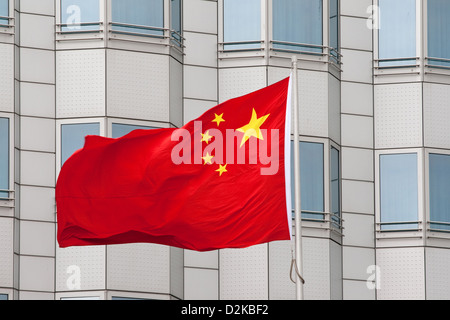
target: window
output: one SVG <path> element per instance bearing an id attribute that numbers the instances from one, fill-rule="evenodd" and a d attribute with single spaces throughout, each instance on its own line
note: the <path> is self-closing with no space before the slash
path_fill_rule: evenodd
<path id="1" fill-rule="evenodd" d="M 9 18 L 8 20 L 9 14 L 9 0 L 0 0 L 0 27 L 7 27 L 9 24 Z"/>
<path id="2" fill-rule="evenodd" d="M 9 118 L 0 118 L 0 199 L 9 199 L 9 165 L 10 149 L 9 142 L 10 138 L 9 131 L 10 131 L 9 126 Z"/>
<path id="3" fill-rule="evenodd" d="M 380 214 L 381 230 L 409 230 L 418 228 L 418 181 L 417 154 L 388 154 L 380 155 Z"/>
<path id="4" fill-rule="evenodd" d="M 91 31 L 99 30 L 100 12 L 100 4 L 98 0 L 61 0 L 61 30 L 64 32 L 68 32 Z"/>
<path id="5" fill-rule="evenodd" d="M 182 9 L 181 4 L 182 6 L 181 0 L 171 0 L 171 27 L 172 33 L 171 35 L 177 45 L 181 45 L 182 43 L 182 36 L 181 15 Z"/>
<path id="6" fill-rule="evenodd" d="M 331 169 L 330 173 L 331 187 L 331 206 L 332 220 L 333 226 L 338 228 L 341 226 L 340 211 L 340 164 L 339 151 L 332 147 L 330 155 Z"/>
<path id="7" fill-rule="evenodd" d="M 323 20 L 323 13 L 322 0 L 272 0 L 273 20 L 273 32 L 274 48 L 279 49 L 316 53 L 322 53 L 322 48 L 323 28 L 322 24 Z"/>
<path id="8" fill-rule="evenodd" d="M 112 0 L 112 23 L 113 31 L 134 35 L 142 35 L 164 37 L 164 0 Z"/>
<path id="9" fill-rule="evenodd" d="M 118 138 L 126 135 L 134 130 L 141 129 L 154 129 L 156 128 L 145 126 L 141 126 L 125 124 L 121 124 L 113 123 L 112 126 L 112 138 Z"/>
<path id="10" fill-rule="evenodd" d="M 329 5 L 329 46 L 332 48 L 330 53 L 336 62 L 340 61 L 338 55 L 340 42 L 339 44 L 339 0 L 330 0 Z"/>
<path id="11" fill-rule="evenodd" d="M 85 136 L 90 135 L 99 135 L 100 131 L 100 123 L 81 123 L 79 124 L 63 124 L 61 127 L 61 165 L 76 151 L 84 147 Z"/>
<path id="12" fill-rule="evenodd" d="M 433 230 L 445 230 L 450 231 L 450 159 L 450 155 L 434 154 L 429 153 L 429 184 L 430 218 L 430 228 Z"/>
<path id="13" fill-rule="evenodd" d="M 379 32 L 379 66 L 386 66 L 415 65 L 416 61 L 416 0 L 379 0 L 380 17 Z"/>
<path id="14" fill-rule="evenodd" d="M 450 31 L 450 1 L 446 0 L 428 0 L 428 48 L 429 64 L 450 67 L 450 43 L 449 39 Z"/>
<path id="15" fill-rule="evenodd" d="M 227 50 L 240 49 L 257 48 L 261 48 L 261 0 L 248 0 L 244 1 L 240 0 L 224 0 L 223 16 L 224 20 L 224 49 Z"/>
<path id="16" fill-rule="evenodd" d="M 324 213 L 324 151 L 323 144 L 306 142 L 300 142 L 300 156 L 301 196 L 302 219 L 316 219 L 323 220 L 324 218 L 323 211 Z M 291 189 L 292 207 L 293 209 L 295 204 L 294 193 L 294 172 L 293 168 L 294 162 L 294 156 L 292 150 L 291 155 L 291 178 L 292 187 Z M 291 149 L 293 150 L 293 142 L 291 142 Z"/>
<path id="17" fill-rule="evenodd" d="M 8 295 L 6 294 L 0 294 L 0 300 L 8 300 Z"/>

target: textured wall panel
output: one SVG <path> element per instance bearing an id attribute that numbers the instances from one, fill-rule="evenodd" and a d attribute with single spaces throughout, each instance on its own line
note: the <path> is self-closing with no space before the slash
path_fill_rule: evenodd
<path id="1" fill-rule="evenodd" d="M 335 123 L 339 115 L 338 111 L 340 103 L 334 99 L 339 95 L 339 83 L 333 81 L 332 87 L 329 86 L 329 82 L 328 73 L 315 71 L 298 70 L 298 84 L 299 106 L 300 111 L 299 122 L 300 134 L 313 136 L 328 137 L 329 131 L 329 111 L 331 111 L 330 124 L 330 132 L 332 132 L 332 137 L 339 141 L 339 123 Z M 276 68 L 269 68 L 268 81 L 272 84 L 285 78 L 290 75 L 290 69 Z M 329 92 L 330 87 L 331 95 Z M 329 102 L 331 103 L 329 108 Z"/>
<path id="2" fill-rule="evenodd" d="M 170 272 L 171 270 L 170 247 L 152 244 L 140 243 L 135 244 L 128 244 L 124 245 L 108 246 L 107 251 L 107 289 L 120 290 L 137 291 L 170 294 Z"/>
<path id="3" fill-rule="evenodd" d="M 425 146 L 429 147 L 450 148 L 450 132 L 448 128 L 450 121 L 450 110 L 449 106 L 450 96 L 450 86 L 438 84 L 424 83 L 424 136 Z"/>
<path id="4" fill-rule="evenodd" d="M 0 44 L 0 103 L 0 111 L 5 111 L 14 112 L 14 45 Z"/>
<path id="5" fill-rule="evenodd" d="M 303 267 L 305 283 L 304 288 L 304 297 L 308 300 L 326 300 L 330 299 L 330 244 L 328 239 L 310 238 L 303 238 L 303 257 L 304 267 Z"/>
<path id="6" fill-rule="evenodd" d="M 450 298 L 450 249 L 429 248 L 425 248 L 426 258 L 426 298 L 429 300 L 449 300 Z"/>
<path id="7" fill-rule="evenodd" d="M 422 84 L 411 83 L 413 84 L 399 84 L 377 85 L 374 92 L 375 98 L 374 115 L 375 113 L 375 144 L 376 148 L 415 147 L 422 145 Z"/>
<path id="8" fill-rule="evenodd" d="M 101 116 L 105 115 L 105 50 L 75 50 L 73 51 L 58 51 L 56 57 L 57 71 L 56 99 L 57 103 L 57 118 L 76 117 Z"/>
<path id="9" fill-rule="evenodd" d="M 377 298 L 381 300 L 405 299 L 412 299 L 416 300 L 425 298 L 425 264 L 424 247 L 420 248 L 403 248 L 381 249 L 377 249 L 376 256 L 376 262 L 380 269 L 380 287 L 377 292 Z"/>
<path id="10" fill-rule="evenodd" d="M 20 275 L 19 273 L 20 280 L 20 290 L 41 291 L 53 292 L 55 287 L 54 283 L 55 277 L 55 258 L 28 256 L 20 256 Z"/>
<path id="11" fill-rule="evenodd" d="M 267 245 L 263 244 L 248 248 L 235 250 L 231 249 L 220 250 L 219 254 L 220 268 L 219 266 L 220 288 L 220 299 L 225 300 L 229 299 L 248 300 L 264 300 L 268 299 L 268 262 Z"/>
<path id="12" fill-rule="evenodd" d="M 328 133 L 329 137 L 339 144 L 341 143 L 341 86 L 341 82 L 332 76 L 330 74 L 328 77 Z"/>
<path id="13" fill-rule="evenodd" d="M 56 291 L 71 291 L 71 276 L 75 276 L 75 268 L 79 268 L 80 282 L 80 290 L 96 290 L 105 289 L 106 277 L 105 271 L 106 251 L 105 246 L 72 247 L 68 248 L 60 248 L 57 245 L 56 256 Z"/>
<path id="14" fill-rule="evenodd" d="M 184 250 L 179 248 L 174 247 L 170 247 L 170 293 L 174 296 L 180 299 L 184 299 Z"/>
<path id="15" fill-rule="evenodd" d="M 295 285 L 290 278 L 290 269 L 292 258 L 292 253 L 291 249 L 293 249 L 292 242 L 288 241 L 277 241 L 269 244 L 269 299 L 274 300 L 291 300 L 296 299 L 296 290 Z M 295 278 L 295 274 L 293 273 L 292 277 Z"/>
<path id="16" fill-rule="evenodd" d="M 30 221 L 20 221 L 20 253 L 27 255 L 50 256 L 54 256 L 55 248 L 55 225 L 54 223 Z"/>
<path id="17" fill-rule="evenodd" d="M 348 246 L 343 248 L 343 277 L 346 279 L 350 279 L 361 280 L 365 281 L 369 276 L 367 273 L 367 268 L 375 264 L 375 253 L 374 249 L 369 248 L 353 247 Z"/>
<path id="18" fill-rule="evenodd" d="M 217 270 L 208 269 L 186 268 L 185 271 L 185 300 L 218 300 L 219 286 L 219 282 L 218 277 L 219 271 Z"/>
<path id="19" fill-rule="evenodd" d="M 375 300 L 375 295 L 376 291 L 373 289 L 369 289 L 367 285 L 366 281 L 352 280 L 343 280 L 343 300 Z"/>
<path id="20" fill-rule="evenodd" d="M 219 70 L 219 103 L 223 102 L 229 99 L 241 96 L 262 88 L 266 86 L 266 67 L 250 67 L 248 68 L 237 68 L 223 69 Z"/>
<path id="21" fill-rule="evenodd" d="M 0 282 L 0 287 L 13 287 L 13 264 L 14 266 L 13 257 L 13 239 L 14 241 L 13 232 L 13 218 L 0 218 Z"/>
<path id="22" fill-rule="evenodd" d="M 206 33 L 217 33 L 217 1 L 189 0 L 185 0 L 183 11 L 183 16 L 184 30 L 189 31 L 194 31 Z"/>
<path id="23" fill-rule="evenodd" d="M 300 113 L 299 125 L 300 129 L 300 134 L 305 135 L 328 137 L 328 73 L 302 70 L 303 71 L 299 71 L 298 82 L 299 105 Z"/>
<path id="24" fill-rule="evenodd" d="M 342 282 L 343 278 L 342 253 L 342 247 L 336 243 L 330 240 L 330 298 L 333 300 L 342 300 L 343 287 Z"/>
<path id="25" fill-rule="evenodd" d="M 15 71 L 19 71 L 20 75 L 20 80 L 23 81 L 35 82 L 51 84 L 55 83 L 55 51 L 26 48 L 22 47 L 21 48 L 19 53 L 20 57 L 20 67 Z"/>
<path id="26" fill-rule="evenodd" d="M 338 82 L 330 79 L 328 73 L 315 71 L 303 70 L 298 70 L 298 84 L 299 106 L 300 110 L 299 123 L 300 134 L 313 136 L 328 137 L 330 132 L 332 138 L 339 142 L 340 140 L 340 123 L 339 123 L 340 95 L 340 86 Z M 269 68 L 269 75 L 268 73 L 269 84 L 272 84 L 289 76 L 291 71 L 290 69 L 280 68 Z M 328 82 L 333 81 L 333 83 Z"/>
<path id="27" fill-rule="evenodd" d="M 176 126 L 180 128 L 183 124 L 183 66 L 177 61 L 171 57 L 170 62 L 170 122 Z"/>
<path id="28" fill-rule="evenodd" d="M 107 92 L 108 96 L 107 104 L 107 110 L 108 116 L 160 121 L 169 121 L 169 57 L 161 55 L 115 50 L 108 50 Z"/>

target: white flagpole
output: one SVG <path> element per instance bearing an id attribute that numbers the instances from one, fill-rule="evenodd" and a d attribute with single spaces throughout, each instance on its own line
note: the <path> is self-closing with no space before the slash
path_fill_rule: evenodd
<path id="1" fill-rule="evenodd" d="M 293 75 L 292 82 L 292 86 L 293 104 L 292 102 L 294 129 L 294 180 L 295 216 L 295 256 L 296 290 L 296 294 L 297 300 L 303 300 L 304 298 L 303 287 L 304 281 L 302 277 L 303 272 L 302 251 L 302 243 L 301 210 L 300 179 L 300 150 L 299 145 L 300 141 L 299 136 L 299 114 L 298 91 L 298 82 L 297 59 L 294 55 L 292 58 L 292 65 L 293 69 L 292 74 Z"/>

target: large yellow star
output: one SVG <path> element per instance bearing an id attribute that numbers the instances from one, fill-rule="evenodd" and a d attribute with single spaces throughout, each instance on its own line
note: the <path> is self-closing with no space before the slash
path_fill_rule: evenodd
<path id="1" fill-rule="evenodd" d="M 248 140 L 252 136 L 261 140 L 264 140 L 262 133 L 260 129 L 260 128 L 270 115 L 270 114 L 264 116 L 260 118 L 259 119 L 257 115 L 255 109 L 253 109 L 252 116 L 250 121 L 249 124 L 248 124 L 241 128 L 237 129 L 237 131 L 245 133 L 240 146 L 241 148 Z"/>
<path id="2" fill-rule="evenodd" d="M 211 122 L 216 122 L 218 127 L 219 127 L 221 122 L 225 122 L 225 120 L 223 118 L 223 113 L 220 115 L 215 114 L 215 119 Z"/>
<path id="3" fill-rule="evenodd" d="M 209 131 L 208 131 L 204 134 L 202 134 L 202 142 L 207 142 L 205 143 L 209 144 L 209 142 L 213 137 L 209 135 Z"/>
<path id="4" fill-rule="evenodd" d="M 209 164 L 211 165 L 212 164 L 212 160 L 214 157 L 208 153 L 207 153 L 205 157 L 202 157 L 202 158 L 204 161 L 204 165 Z"/>
<path id="5" fill-rule="evenodd" d="M 226 168 L 227 166 L 227 164 L 223 165 L 225 166 L 219 165 L 219 169 L 215 171 L 218 172 L 221 174 L 218 176 L 222 176 L 223 173 L 227 172 Z"/>

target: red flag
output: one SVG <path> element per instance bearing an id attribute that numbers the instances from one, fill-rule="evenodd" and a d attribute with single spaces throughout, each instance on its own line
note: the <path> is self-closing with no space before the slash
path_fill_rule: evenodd
<path id="1" fill-rule="evenodd" d="M 195 120 L 178 129 L 136 130 L 123 137 L 115 139 L 93 136 L 86 136 L 84 148 L 74 153 L 64 164 L 61 170 L 56 187 L 57 216 L 58 228 L 57 237 L 60 247 L 132 243 L 141 242 L 162 244 L 200 251 L 205 251 L 224 248 L 242 248 L 262 243 L 290 239 L 291 226 L 289 166 L 290 126 L 288 100 L 289 77 L 277 83 L 244 96 L 227 101 L 211 109 Z"/>

